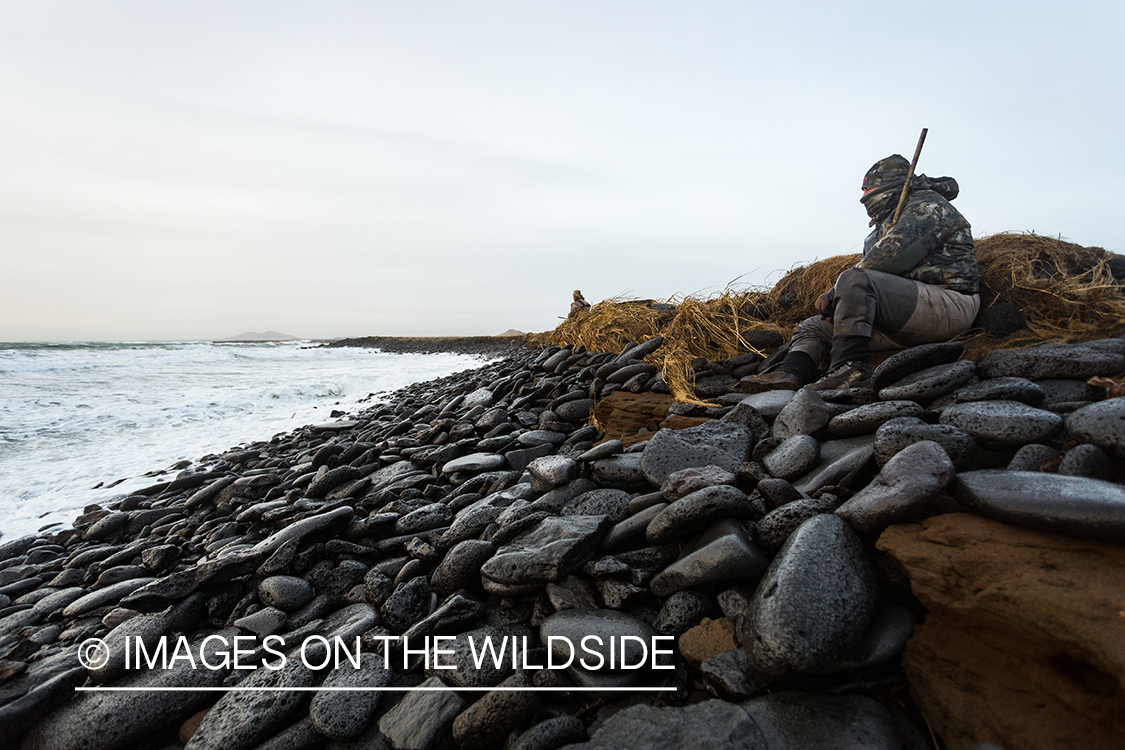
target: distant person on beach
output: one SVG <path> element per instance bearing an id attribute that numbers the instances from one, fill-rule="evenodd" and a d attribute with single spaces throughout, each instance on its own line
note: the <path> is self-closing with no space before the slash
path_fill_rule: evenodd
<path id="1" fill-rule="evenodd" d="M 573 300 L 571 304 L 569 313 L 567 317 L 572 318 L 584 311 L 589 309 L 591 306 L 585 299 L 580 290 L 574 290 L 572 298 Z"/>
<path id="2" fill-rule="evenodd" d="M 979 277 L 970 224 L 950 203 L 960 191 L 954 178 L 914 176 L 898 223 L 891 222 L 910 171 L 910 162 L 897 153 L 874 164 L 863 179 L 861 200 L 875 228 L 865 240 L 862 260 L 839 276 L 834 286 L 816 301 L 817 315 L 801 322 L 794 331 L 788 351 L 778 368 L 743 380 L 743 390 L 751 392 L 780 389 L 832 390 L 871 384 L 871 352 L 946 341 L 969 329 L 980 308 Z M 823 358 L 831 354 L 826 374 L 817 380 Z"/>

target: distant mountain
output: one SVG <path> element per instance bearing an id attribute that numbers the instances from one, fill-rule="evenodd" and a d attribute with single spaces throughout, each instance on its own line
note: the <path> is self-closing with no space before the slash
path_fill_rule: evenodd
<path id="1" fill-rule="evenodd" d="M 233 337 L 218 340 L 217 343 L 243 342 L 261 342 L 290 341 L 299 340 L 298 337 L 270 330 L 265 332 L 245 332 Z"/>
<path id="2" fill-rule="evenodd" d="M 515 329 L 508 329 L 508 330 L 498 335 L 502 337 L 517 336 L 521 336 L 526 334 Z"/>

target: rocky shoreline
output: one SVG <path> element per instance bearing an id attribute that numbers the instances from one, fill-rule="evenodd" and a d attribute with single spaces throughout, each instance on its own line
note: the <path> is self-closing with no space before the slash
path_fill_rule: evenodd
<path id="1" fill-rule="evenodd" d="M 1125 338 L 997 351 L 973 362 L 958 343 L 926 345 L 898 353 L 878 366 L 873 391 L 741 393 L 740 380 L 761 364 L 757 354 L 694 364 L 697 394 L 715 405 L 675 403 L 656 367 L 642 360 L 662 345 L 658 338 L 611 353 L 512 345 L 500 362 L 396 392 L 386 405 L 201 459 L 171 479 L 85 513 L 67 530 L 0 544 L 0 737 L 25 750 L 53 748 L 519 748 L 933 748 L 932 732 L 948 747 L 1113 747 L 1125 730 L 1125 648 L 1119 635 L 1125 581 L 1125 401 L 1086 381 L 1125 374 Z M 540 669 L 559 643 L 593 635 L 604 665 Z M 362 646 L 361 666 L 309 664 L 295 648 L 337 639 Z M 506 639 L 524 644 L 522 661 L 474 664 L 472 639 Z M 164 638 L 184 645 L 172 664 L 138 670 L 132 643 L 153 654 Z M 655 644 L 663 636 L 672 653 L 626 670 L 637 643 Z M 413 644 L 446 635 L 443 670 Z M 102 638 L 109 656 L 82 667 L 78 645 Z M 244 637 L 242 669 L 234 669 L 218 646 Z"/>

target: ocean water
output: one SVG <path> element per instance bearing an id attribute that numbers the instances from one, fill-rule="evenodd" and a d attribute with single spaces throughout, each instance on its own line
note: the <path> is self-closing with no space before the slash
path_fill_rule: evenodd
<path id="1" fill-rule="evenodd" d="M 86 505 L 107 501 L 169 477 L 144 477 L 150 473 L 309 424 L 330 421 L 331 410 L 354 412 L 369 407 L 394 389 L 483 365 L 485 358 L 454 354 L 386 354 L 369 348 L 318 348 L 306 342 L 224 344 L 189 342 L 181 343 L 34 343 L 0 344 L 0 543 L 50 526 L 69 525 Z M 357 403 L 373 393 L 378 395 L 369 402 Z"/>

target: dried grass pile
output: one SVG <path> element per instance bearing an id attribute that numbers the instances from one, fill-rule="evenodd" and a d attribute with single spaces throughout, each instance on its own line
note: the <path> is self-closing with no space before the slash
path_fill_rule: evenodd
<path id="1" fill-rule="evenodd" d="M 1020 335 L 1052 340 L 1079 341 L 1108 336 L 1125 324 L 1125 298 L 1108 265 L 1110 255 L 1101 247 L 1085 247 L 1059 239 L 1032 234 L 1000 233 L 977 240 L 976 244 L 981 283 L 982 307 L 1004 301 L 1015 304 L 1027 319 L 1028 329 Z"/>
<path id="2" fill-rule="evenodd" d="M 853 266 L 862 256 L 857 254 L 830 257 L 792 270 L 779 280 L 770 292 L 772 318 L 780 325 L 790 328 L 816 313 L 814 305 L 818 297 L 834 285 L 840 273 Z"/>
<path id="3" fill-rule="evenodd" d="M 841 272 L 858 262 L 860 254 L 831 257 L 790 271 L 770 289 L 735 290 L 730 288 L 715 296 L 673 298 L 662 304 L 618 298 L 602 301 L 583 314 L 564 321 L 555 330 L 531 337 L 542 345 L 581 345 L 590 351 L 620 351 L 624 343 L 663 335 L 666 343 L 647 359 L 664 371 L 664 378 L 677 400 L 696 403 L 692 360 L 699 357 L 718 362 L 752 350 L 766 356 L 771 352 L 754 345 L 762 331 L 775 332 L 787 339 L 798 322 L 814 314 L 816 298 L 831 287 Z M 964 337 L 967 346 L 980 352 L 1011 345 L 1013 339 L 1028 340 L 1080 341 L 1111 335 L 1125 325 L 1125 295 L 1109 269 L 1107 251 L 1032 234 L 1003 233 L 976 240 L 984 306 L 1006 301 L 1017 305 L 1029 325 L 1013 337 L 993 339 L 974 331 Z"/>

